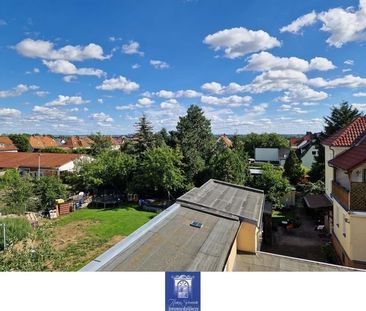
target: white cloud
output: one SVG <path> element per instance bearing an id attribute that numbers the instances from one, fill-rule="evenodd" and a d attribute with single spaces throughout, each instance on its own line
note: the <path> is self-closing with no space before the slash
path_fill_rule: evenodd
<path id="1" fill-rule="evenodd" d="M 127 44 L 122 45 L 122 53 L 130 55 L 135 54 L 139 54 L 137 55 L 143 56 L 145 52 L 139 51 L 140 46 L 138 42 L 134 41 L 131 41 Z"/>
<path id="2" fill-rule="evenodd" d="M 153 92 L 152 95 L 155 96 L 163 98 L 167 98 L 167 99 L 175 97 L 175 93 L 171 91 L 163 90 L 161 90 L 157 92 Z"/>
<path id="3" fill-rule="evenodd" d="M 325 58 L 321 57 L 316 57 L 310 60 L 310 62 L 296 57 L 279 57 L 275 56 L 270 53 L 262 51 L 260 53 L 251 55 L 248 59 L 248 63 L 245 67 L 237 69 L 237 72 L 246 71 L 256 71 L 279 70 L 285 70 L 289 69 L 304 72 L 311 70 L 316 70 L 325 71 L 336 68 L 331 61 Z"/>
<path id="4" fill-rule="evenodd" d="M 254 106 L 250 112 L 257 114 L 261 114 L 265 112 L 268 107 L 268 104 L 267 103 L 264 103 Z"/>
<path id="5" fill-rule="evenodd" d="M 73 75 L 66 75 L 68 76 L 64 76 L 63 79 L 64 81 L 68 83 L 72 82 L 72 81 L 77 79 L 77 76 Z"/>
<path id="6" fill-rule="evenodd" d="M 133 69 L 137 69 L 141 67 L 141 65 L 136 63 L 137 64 L 134 64 L 130 67 Z"/>
<path id="7" fill-rule="evenodd" d="M 148 97 L 152 97 L 155 96 L 157 97 L 169 99 L 174 98 L 182 98 L 180 97 L 191 98 L 199 97 L 203 94 L 194 90 L 188 89 L 186 90 L 179 90 L 175 92 L 173 91 L 166 90 L 162 90 L 155 92 L 145 92 L 141 95 Z"/>
<path id="8" fill-rule="evenodd" d="M 7 23 L 4 19 L 0 19 L 0 26 L 6 26 L 7 24 Z"/>
<path id="9" fill-rule="evenodd" d="M 28 38 L 18 43 L 15 47 L 18 53 L 26 57 L 35 58 L 40 58 L 48 60 L 61 60 L 78 61 L 82 61 L 88 59 L 97 59 L 102 60 L 108 58 L 108 56 L 105 56 L 102 47 L 96 44 L 92 43 L 85 46 L 75 45 L 77 46 L 67 45 L 59 49 L 55 49 L 54 44 L 49 41 L 39 40 L 35 40 Z"/>
<path id="10" fill-rule="evenodd" d="M 348 75 L 347 75 L 340 78 L 338 78 L 331 80 L 326 81 L 325 87 L 329 88 L 342 87 L 353 88 L 366 87 L 366 78 L 363 78 L 358 76 Z"/>
<path id="11" fill-rule="evenodd" d="M 56 73 L 67 75 L 77 75 L 94 76 L 101 77 L 105 75 L 107 74 L 103 71 L 99 69 L 91 68 L 78 68 L 73 64 L 70 62 L 66 60 L 61 60 L 49 61 L 43 60 L 43 64 L 46 65 L 51 72 Z"/>
<path id="12" fill-rule="evenodd" d="M 0 91 L 0 98 L 14 97 L 19 96 L 26 92 L 31 90 L 35 90 L 39 89 L 39 87 L 35 85 L 31 85 L 19 84 L 18 85 L 9 90 L 4 90 Z"/>
<path id="13" fill-rule="evenodd" d="M 160 104 L 160 108 L 163 109 L 175 109 L 180 107 L 179 102 L 175 99 L 169 99 L 161 103 Z"/>
<path id="14" fill-rule="evenodd" d="M 221 97 L 221 98 L 213 96 L 202 96 L 201 99 L 201 103 L 205 104 L 214 105 L 225 105 L 231 107 L 247 106 L 248 105 L 252 102 L 252 97 L 250 96 L 243 96 L 243 97 L 235 95 L 231 95 L 233 96 L 225 97 Z"/>
<path id="15" fill-rule="evenodd" d="M 309 112 L 299 107 L 295 107 L 297 106 L 294 104 L 282 104 L 278 109 L 278 111 L 283 111 L 290 112 L 298 114 L 305 114 Z"/>
<path id="16" fill-rule="evenodd" d="M 97 121 L 99 125 L 102 125 L 106 123 L 110 123 L 114 122 L 113 118 L 107 114 L 103 112 L 99 112 L 101 113 L 94 113 L 89 116 L 94 120 Z"/>
<path id="17" fill-rule="evenodd" d="M 138 99 L 137 102 L 137 106 L 144 107 L 149 107 L 156 101 L 149 99 L 151 98 L 145 97 Z"/>
<path id="18" fill-rule="evenodd" d="M 180 90 L 176 92 L 176 97 L 182 97 L 191 98 L 200 97 L 202 95 L 201 93 L 194 90 L 187 89 L 189 90 Z"/>
<path id="19" fill-rule="evenodd" d="M 98 103 L 103 104 L 104 102 L 105 101 L 101 98 L 98 98 L 97 101 Z"/>
<path id="20" fill-rule="evenodd" d="M 352 65 L 350 66 L 354 65 L 354 60 L 350 59 L 348 59 L 344 61 L 344 64 L 348 65 Z"/>
<path id="21" fill-rule="evenodd" d="M 50 122 L 59 121 L 76 124 L 80 125 L 83 121 L 84 120 L 77 118 L 79 117 L 67 115 L 67 113 L 55 107 L 37 106 L 38 105 L 34 106 L 32 110 L 35 114 L 32 116 L 26 119 L 27 120 L 32 122 L 39 121 L 43 121 Z"/>
<path id="22" fill-rule="evenodd" d="M 43 97 L 48 95 L 50 93 L 47 91 L 36 91 L 35 94 L 40 97 Z"/>
<path id="23" fill-rule="evenodd" d="M 150 65 L 151 65 L 156 69 L 166 69 L 170 68 L 170 65 L 167 63 L 163 61 L 159 60 L 150 60 Z"/>
<path id="24" fill-rule="evenodd" d="M 33 68 L 33 73 L 40 73 L 40 69 L 38 68 Z"/>
<path id="25" fill-rule="evenodd" d="M 21 116 L 21 111 L 17 109 L 9 108 L 0 108 L 0 119 L 6 119 L 17 118 Z"/>
<path id="26" fill-rule="evenodd" d="M 97 86 L 96 89 L 110 91 L 116 90 L 120 90 L 126 93 L 129 93 L 135 91 L 139 89 L 139 85 L 135 82 L 130 81 L 126 78 L 123 76 L 118 76 L 120 77 L 109 79 L 107 79 L 102 82 L 102 84 Z"/>
<path id="27" fill-rule="evenodd" d="M 114 107 L 118 110 L 122 110 L 120 111 L 127 110 L 132 110 L 137 107 L 135 106 L 137 105 L 130 104 L 128 105 L 122 105 Z"/>
<path id="28" fill-rule="evenodd" d="M 111 36 L 107 39 L 111 42 L 121 41 L 122 39 L 123 38 L 112 36 Z"/>
<path id="29" fill-rule="evenodd" d="M 366 41 L 366 0 L 360 0 L 358 11 L 351 7 L 345 9 L 341 8 L 334 8 L 318 13 L 312 12 L 301 17 L 296 20 L 289 25 L 281 28 L 281 31 L 288 31 L 294 33 L 298 33 L 301 28 L 303 27 L 314 24 L 317 19 L 323 23 L 320 30 L 330 34 L 326 41 L 329 45 L 338 48 L 342 47 L 344 44 L 355 41 Z"/>
<path id="30" fill-rule="evenodd" d="M 352 104 L 351 104 L 353 108 L 355 108 L 361 111 L 366 111 L 366 103 L 354 103 Z"/>
<path id="31" fill-rule="evenodd" d="M 209 83 L 204 83 L 201 87 L 201 89 L 207 92 L 215 94 L 222 94 L 224 92 L 224 88 L 220 83 L 216 82 L 211 82 Z"/>
<path id="32" fill-rule="evenodd" d="M 284 92 L 284 96 L 280 97 L 279 100 L 286 103 L 292 102 L 305 101 L 319 101 L 327 98 L 328 94 L 322 91 L 316 91 L 306 86 L 298 86 L 292 88 L 288 91 Z"/>
<path id="33" fill-rule="evenodd" d="M 366 97 L 366 92 L 359 92 L 352 95 L 355 97 Z"/>
<path id="34" fill-rule="evenodd" d="M 232 59 L 243 56 L 247 54 L 264 50 L 267 50 L 281 45 L 279 41 L 276 38 L 272 37 L 266 32 L 262 30 L 255 31 L 251 30 L 241 27 L 226 29 L 206 36 L 203 42 L 208 45 L 212 47 L 215 51 L 224 50 L 224 56 L 228 58 Z"/>
<path id="35" fill-rule="evenodd" d="M 313 25 L 317 20 L 317 15 L 313 10 L 312 12 L 302 16 L 298 18 L 292 22 L 288 25 L 281 28 L 280 31 L 281 33 L 286 32 L 295 33 L 293 34 L 298 34 L 299 32 L 303 27 Z"/>
<path id="36" fill-rule="evenodd" d="M 79 105 L 84 104 L 90 102 L 89 100 L 85 100 L 80 96 L 70 96 L 58 95 L 57 99 L 54 100 L 46 103 L 45 106 L 48 107 L 62 106 L 71 105 Z"/>

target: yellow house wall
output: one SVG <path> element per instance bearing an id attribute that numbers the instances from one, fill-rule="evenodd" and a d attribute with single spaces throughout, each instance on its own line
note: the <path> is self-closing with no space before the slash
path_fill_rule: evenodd
<path id="1" fill-rule="evenodd" d="M 242 251 L 254 253 L 256 252 L 257 245 L 257 229 L 256 225 L 249 223 L 242 222 L 240 226 L 239 231 L 237 237 L 237 250 Z"/>
<path id="2" fill-rule="evenodd" d="M 347 225 L 350 227 L 351 235 L 351 254 L 350 259 L 360 261 L 366 262 L 366 213 L 360 213 L 354 214 L 349 214 L 350 224 Z"/>
<path id="3" fill-rule="evenodd" d="M 229 272 L 233 271 L 234 266 L 236 258 L 237 252 L 237 240 L 235 239 L 228 257 L 224 271 L 228 271 Z"/>
<path id="4" fill-rule="evenodd" d="M 334 200 L 333 201 L 333 216 L 334 222 L 333 227 L 333 231 L 336 237 L 340 243 L 343 249 L 346 253 L 348 257 L 352 259 L 351 244 L 351 235 L 350 224 L 346 222 L 344 224 L 343 220 L 344 216 L 347 220 L 348 219 L 350 218 L 348 213 Z M 345 228 L 345 237 L 343 234 L 343 228 Z"/>
<path id="5" fill-rule="evenodd" d="M 332 147 L 332 151 L 329 146 L 324 146 L 325 152 L 325 191 L 329 198 L 332 190 L 333 170 L 333 167 L 328 166 L 328 161 L 332 159 L 339 154 L 348 149 L 350 148 L 346 147 Z M 334 156 L 333 153 L 333 149 L 334 151 Z"/>

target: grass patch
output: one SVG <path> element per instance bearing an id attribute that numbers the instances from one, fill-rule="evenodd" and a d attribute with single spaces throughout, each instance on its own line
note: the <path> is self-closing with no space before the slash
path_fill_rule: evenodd
<path id="1" fill-rule="evenodd" d="M 273 210 L 272 213 L 272 217 L 273 223 L 278 225 L 283 221 L 289 220 L 293 221 L 295 218 L 295 211 L 292 209 L 288 210 Z"/>
<path id="2" fill-rule="evenodd" d="M 31 225 L 29 223 L 25 218 L 21 217 L 7 217 L 5 218 L 1 218 L 0 221 L 1 224 L 5 224 L 6 228 L 6 242 L 7 246 L 11 245 L 19 241 L 24 239 L 31 233 L 32 229 Z M 0 250 L 4 250 L 3 235 L 3 229 L 4 228 L 0 227 Z"/>

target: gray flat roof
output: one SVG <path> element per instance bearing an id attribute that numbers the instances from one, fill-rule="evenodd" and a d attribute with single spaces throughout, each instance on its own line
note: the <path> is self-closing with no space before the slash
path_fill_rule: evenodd
<path id="1" fill-rule="evenodd" d="M 186 207 L 200 209 L 209 209 L 211 212 L 216 213 L 221 216 L 230 215 L 251 221 L 257 223 L 261 220 L 264 201 L 264 195 L 263 191 L 256 189 L 232 184 L 216 180 L 211 179 L 199 188 L 195 188 L 178 198 L 177 202 Z"/>
<path id="2" fill-rule="evenodd" d="M 98 271 L 223 271 L 229 251 L 237 233 L 240 223 L 237 221 L 219 217 L 199 211 L 179 207 L 165 216 L 162 220 L 151 226 L 139 237 L 121 250 L 118 255 L 113 257 L 103 265 L 97 268 Z M 193 221 L 197 221 L 203 224 L 202 228 L 197 228 L 190 225 Z"/>
<path id="3" fill-rule="evenodd" d="M 262 252 L 258 252 L 255 254 L 238 253 L 235 262 L 234 267 L 234 271 L 295 271 L 299 272 L 304 271 L 304 272 L 317 271 L 327 271 L 331 272 L 342 271 L 348 272 L 355 271 L 365 271 L 361 270 L 342 266 L 314 261 L 304 259 L 285 256 L 271 253 Z"/>

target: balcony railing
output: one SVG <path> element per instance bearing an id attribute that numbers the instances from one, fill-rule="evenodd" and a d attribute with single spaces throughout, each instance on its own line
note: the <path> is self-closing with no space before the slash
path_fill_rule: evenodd
<path id="1" fill-rule="evenodd" d="M 332 196 L 342 205 L 345 210 L 366 211 L 366 183 L 360 182 L 351 182 L 350 192 L 336 182 L 334 180 L 332 183 Z"/>

